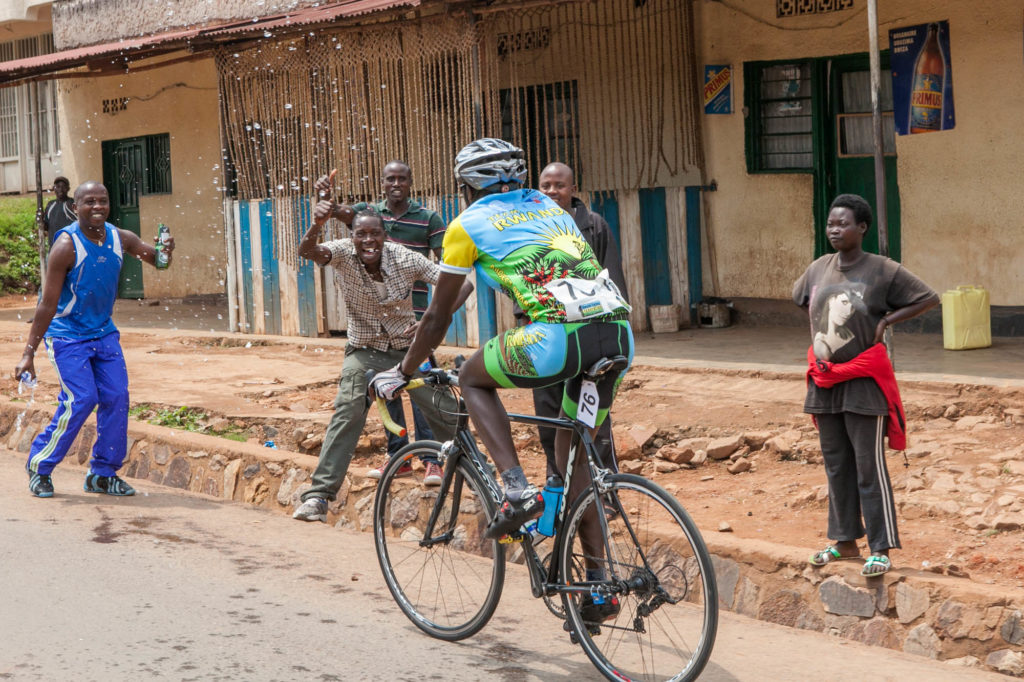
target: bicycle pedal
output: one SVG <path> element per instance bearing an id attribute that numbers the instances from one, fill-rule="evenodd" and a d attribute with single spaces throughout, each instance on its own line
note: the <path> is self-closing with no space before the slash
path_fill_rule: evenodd
<path id="1" fill-rule="evenodd" d="M 575 645 L 579 644 L 579 640 L 575 630 L 571 626 L 568 620 L 563 622 L 563 630 L 569 633 L 571 643 Z M 601 627 L 595 624 L 589 623 L 586 625 L 588 632 L 591 636 L 599 636 L 601 633 Z"/>
<path id="2" fill-rule="evenodd" d="M 524 534 L 519 533 L 511 534 L 505 535 L 498 539 L 499 544 L 512 544 L 521 543 L 525 538 Z"/>

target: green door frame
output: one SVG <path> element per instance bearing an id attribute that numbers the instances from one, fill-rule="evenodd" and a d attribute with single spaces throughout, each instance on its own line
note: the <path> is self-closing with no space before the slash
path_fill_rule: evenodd
<path id="1" fill-rule="evenodd" d="M 828 108 L 815 110 L 815 161 L 814 182 L 815 258 L 831 251 L 824 230 L 829 206 L 833 198 L 842 191 L 850 191 L 851 187 L 839 187 L 842 182 L 840 164 L 844 164 L 848 173 L 855 167 L 865 176 L 870 175 L 870 179 L 855 189 L 867 199 L 877 216 L 877 205 L 875 199 L 873 158 L 844 159 L 839 156 L 839 143 L 836 119 L 841 110 L 841 98 L 840 76 L 845 73 L 869 70 L 870 62 L 868 53 L 862 53 L 817 59 L 814 64 L 815 74 L 812 81 L 818 90 L 814 97 L 815 101 L 828 102 Z M 900 207 L 895 153 L 885 157 L 886 188 L 887 192 L 889 257 L 897 261 L 901 259 Z M 865 240 L 865 250 L 878 253 L 877 224 L 873 224 L 871 230 Z M 882 70 L 889 69 L 889 51 L 884 51 L 880 54 Z"/>

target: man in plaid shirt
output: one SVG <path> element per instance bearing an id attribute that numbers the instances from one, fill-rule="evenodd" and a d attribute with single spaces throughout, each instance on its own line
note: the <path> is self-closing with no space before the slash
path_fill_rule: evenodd
<path id="1" fill-rule="evenodd" d="M 415 251 L 429 259 L 432 254 L 440 261 L 446 224 L 438 213 L 426 208 L 411 197 L 412 171 L 408 164 L 400 160 L 391 160 L 383 168 L 381 174 L 381 191 L 384 199 L 376 203 L 361 202 L 352 205 L 350 214 L 343 205 L 335 205 L 334 216 L 346 223 L 346 218 L 368 208 L 376 210 L 382 217 L 389 241 Z M 413 286 L 412 304 L 417 320 L 421 318 L 429 302 L 427 283 L 423 281 L 416 281 Z M 412 407 L 416 440 L 430 440 L 436 438 L 415 402 Z M 388 412 L 397 424 L 404 427 L 406 423 L 401 396 L 387 402 Z M 388 456 L 392 455 L 410 442 L 407 438 L 388 433 Z M 331 179 L 325 175 L 317 180 L 315 187 L 320 193 L 331 189 Z M 386 461 L 368 474 L 372 478 L 380 478 Z M 431 485 L 440 485 L 441 477 L 430 475 L 424 481 Z"/>
<path id="2" fill-rule="evenodd" d="M 418 280 L 435 284 L 440 274 L 439 267 L 420 254 L 388 241 L 381 216 L 370 208 L 355 214 L 350 207 L 336 204 L 328 199 L 320 199 L 314 210 L 314 223 L 299 243 L 298 254 L 322 266 L 331 265 L 341 285 L 348 315 L 348 343 L 333 414 L 327 429 L 311 488 L 305 492 L 293 518 L 309 521 L 326 521 L 327 502 L 334 500 L 343 482 L 368 412 L 366 374 L 368 370 L 381 371 L 392 367 L 404 356 L 418 324 L 412 308 L 413 283 Z M 437 393 L 439 405 L 434 405 L 435 393 L 411 391 L 410 398 L 419 405 L 435 433 L 447 440 L 453 436 L 457 403 L 448 393 Z M 332 215 L 352 225 L 352 237 L 318 243 L 322 227 Z M 437 462 L 427 461 L 424 475 L 440 474 Z M 468 282 L 459 292 L 460 302 L 464 302 L 474 288 Z"/>

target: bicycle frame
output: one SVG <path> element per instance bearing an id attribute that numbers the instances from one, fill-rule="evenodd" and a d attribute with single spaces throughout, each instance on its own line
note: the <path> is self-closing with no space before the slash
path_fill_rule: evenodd
<path id="1" fill-rule="evenodd" d="M 508 418 L 513 422 L 573 431 L 564 480 L 565 493 L 556 518 L 555 544 L 552 550 L 552 559 L 545 575 L 542 563 L 533 546 L 532 537 L 524 533 L 521 540 L 525 549 L 533 596 L 538 597 L 560 593 L 591 593 L 595 588 L 589 584 L 571 585 L 564 584 L 559 580 L 561 548 L 567 534 L 564 531 L 567 513 L 571 505 L 568 496 L 580 445 L 583 446 L 591 476 L 590 485 L 597 500 L 606 489 L 602 485 L 610 470 L 598 465 L 597 451 L 587 426 L 581 421 L 564 417 L 552 418 L 530 415 L 509 413 Z M 426 546 L 449 541 L 453 536 L 457 515 L 452 515 L 447 529 L 439 535 L 434 534 L 437 518 L 450 491 L 453 505 L 461 502 L 462 479 L 452 480 L 456 473 L 458 459 L 466 457 L 482 476 L 495 503 L 499 503 L 502 496 L 501 490 L 467 423 L 462 423 L 458 428 L 453 439 L 442 445 L 443 479 L 420 545 Z M 606 556 L 611 556 L 607 519 L 602 505 L 598 505 L 598 517 Z M 401 429 L 390 420 L 382 399 L 377 398 L 377 407 L 386 428 L 395 432 Z M 616 498 L 613 503 L 624 521 L 635 543 L 637 538 Z M 407 388 L 414 389 L 427 385 L 422 379 L 416 379 Z M 611 575 L 610 582 L 623 583 L 617 576 Z M 460 411 L 466 407 L 460 397 Z M 647 564 L 647 558 L 643 555 L 642 560 Z"/>

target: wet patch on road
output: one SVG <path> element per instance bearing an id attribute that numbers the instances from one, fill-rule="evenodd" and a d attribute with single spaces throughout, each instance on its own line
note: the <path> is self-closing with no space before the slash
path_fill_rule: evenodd
<path id="1" fill-rule="evenodd" d="M 504 682 L 522 682 L 531 678 L 531 671 L 518 663 L 529 660 L 529 654 L 524 650 L 496 640 L 492 635 L 484 633 L 477 636 L 477 640 L 488 644 L 486 649 L 490 654 L 489 658 L 494 662 L 508 664 L 495 668 L 488 668 L 487 672 Z"/>
<path id="2" fill-rule="evenodd" d="M 105 515 L 101 512 L 102 523 L 93 528 L 94 536 L 90 539 L 94 542 L 104 544 L 116 543 L 123 532 L 113 530 L 110 518 Z"/>

